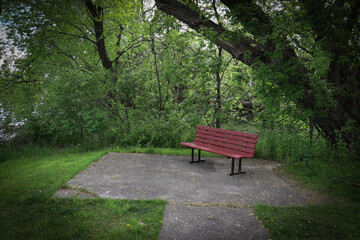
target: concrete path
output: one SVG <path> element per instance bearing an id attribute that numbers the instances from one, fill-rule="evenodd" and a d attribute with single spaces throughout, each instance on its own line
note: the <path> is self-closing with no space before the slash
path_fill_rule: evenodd
<path id="1" fill-rule="evenodd" d="M 251 239 L 269 239 L 268 233 L 259 220 L 258 222 L 251 207 L 236 208 L 224 206 L 198 205 L 192 205 L 175 203 L 171 203 L 167 205 L 164 217 L 164 222 L 159 239 L 162 240 L 174 239 L 179 240 L 211 240 L 224 239 L 228 240 Z"/>
<path id="2" fill-rule="evenodd" d="M 278 206 L 303 206 L 311 203 L 312 195 L 302 190 L 279 174 L 277 170 L 281 164 L 272 161 L 255 159 L 243 160 L 243 169 L 247 174 L 229 176 L 231 161 L 225 158 L 205 158 L 206 162 L 189 164 L 190 157 L 141 154 L 110 153 L 72 179 L 67 184 L 73 188 L 86 188 L 90 193 L 85 193 L 68 190 L 60 190 L 55 194 L 59 197 L 91 197 L 91 193 L 103 198 L 128 199 L 165 199 L 170 201 L 165 210 L 164 224 L 160 234 L 160 239 L 269 239 L 268 233 L 256 218 L 251 206 L 258 204 L 262 204 Z"/>

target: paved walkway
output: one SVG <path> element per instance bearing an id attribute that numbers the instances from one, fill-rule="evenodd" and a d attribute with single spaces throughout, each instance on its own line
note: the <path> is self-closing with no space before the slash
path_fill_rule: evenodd
<path id="1" fill-rule="evenodd" d="M 312 197 L 309 193 L 305 192 L 280 175 L 277 170 L 281 164 L 272 161 L 255 159 L 243 160 L 243 169 L 248 173 L 240 175 L 229 176 L 231 161 L 224 158 L 205 158 L 206 162 L 189 164 L 190 157 L 178 156 L 139 154 L 110 153 L 69 181 L 68 185 L 75 188 L 84 188 L 92 192 L 87 194 L 82 192 L 76 197 L 91 197 L 91 193 L 103 198 L 128 199 L 165 199 L 170 201 L 165 210 L 163 227 L 159 239 L 268 239 L 269 235 L 260 222 L 256 219 L 251 206 L 258 204 L 262 204 L 278 206 L 301 206 L 310 204 Z M 60 197 L 73 197 L 76 192 L 69 190 L 59 190 L 56 195 Z"/>

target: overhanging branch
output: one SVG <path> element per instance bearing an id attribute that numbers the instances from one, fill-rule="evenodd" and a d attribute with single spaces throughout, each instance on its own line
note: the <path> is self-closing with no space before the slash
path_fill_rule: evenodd
<path id="1" fill-rule="evenodd" d="M 234 33 L 217 24 L 210 20 L 201 17 L 200 13 L 193 10 L 189 7 L 183 4 L 176 0 L 156 0 L 156 4 L 159 9 L 164 12 L 168 14 L 173 16 L 186 24 L 191 28 L 203 34 L 207 31 L 211 31 L 215 36 L 215 43 L 222 48 L 231 54 L 235 58 L 243 62 L 248 65 L 252 65 L 258 58 L 264 58 L 264 51 L 262 47 L 257 42 L 250 38 L 245 36 L 237 36 L 237 39 L 233 39 Z"/>

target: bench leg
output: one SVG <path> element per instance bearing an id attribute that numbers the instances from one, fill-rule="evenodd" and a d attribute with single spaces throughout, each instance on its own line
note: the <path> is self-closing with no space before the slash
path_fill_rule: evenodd
<path id="1" fill-rule="evenodd" d="M 235 160 L 236 159 L 232 158 L 231 173 L 229 175 L 231 176 L 239 174 L 243 174 L 247 172 L 243 171 L 241 171 L 242 159 L 242 158 L 239 159 L 238 172 L 236 173 L 234 173 L 235 164 Z"/>
<path id="2" fill-rule="evenodd" d="M 246 171 L 241 171 L 242 163 L 242 158 L 240 158 L 239 161 L 239 173 L 242 174 L 246 173 Z"/>
<path id="3" fill-rule="evenodd" d="M 198 160 L 196 161 L 194 161 L 194 148 L 192 148 L 192 151 L 191 162 L 189 163 L 202 162 L 206 160 L 201 160 L 201 150 L 198 150 Z"/>
<path id="4" fill-rule="evenodd" d="M 192 150 L 191 163 L 195 162 L 194 161 L 194 148 L 192 148 Z"/>

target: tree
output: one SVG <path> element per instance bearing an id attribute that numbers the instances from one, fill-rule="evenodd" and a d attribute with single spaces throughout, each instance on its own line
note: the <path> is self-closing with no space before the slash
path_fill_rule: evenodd
<path id="1" fill-rule="evenodd" d="M 132 50 L 141 46 L 147 41 L 143 34 L 141 22 L 138 15 L 141 10 L 141 1 L 135 1 L 122 2 L 118 1 L 93 1 L 89 0 L 81 1 L 25 1 L 5 1 L 2 5 L 5 13 L 1 17 L 8 30 L 8 38 L 12 41 L 10 45 L 24 52 L 24 57 L 16 61 L 16 66 L 1 77 L 1 92 L 5 91 L 10 95 L 9 87 L 22 84 L 36 83 L 38 88 L 48 88 L 57 79 L 72 81 L 83 80 L 82 85 L 98 87 L 96 91 L 83 87 L 88 100 L 104 108 L 111 114 L 116 117 L 126 126 L 130 129 L 128 111 L 133 106 L 131 85 L 127 87 L 126 80 L 122 76 L 128 70 L 128 66 L 135 62 L 128 61 Z M 49 93 L 48 89 L 38 93 L 34 92 L 41 99 L 46 99 L 45 95 Z M 77 79 L 68 77 L 65 72 L 72 72 L 74 76 L 82 76 Z M 52 68 L 47 64 L 51 62 Z"/>
<path id="2" fill-rule="evenodd" d="M 0 82 L 2 91 L 0 103 L 8 102 L 9 109 L 18 109 L 15 115 L 26 120 L 26 128 L 31 140 L 49 142 L 56 144 L 77 144 L 86 139 L 92 142 L 103 140 L 108 131 L 123 143 L 161 146 L 161 144 L 177 145 L 182 127 L 197 124 L 204 115 L 194 116 L 193 111 L 186 109 L 197 101 L 185 101 L 186 97 L 193 96 L 192 82 L 207 81 L 208 75 L 203 69 L 208 64 L 198 57 L 202 54 L 201 48 L 196 49 L 197 55 L 193 57 L 191 62 L 197 62 L 197 67 L 193 66 L 185 57 L 194 53 L 192 45 L 197 43 L 190 38 L 191 34 L 180 31 L 181 25 L 165 14 L 147 5 L 141 5 L 141 1 L 98 1 L 84 0 L 65 2 L 55 0 L 47 1 L 6 1 L 3 5 L 5 14 L 0 17 L 6 25 L 9 34 L 8 39 L 12 41 L 9 45 L 24 51 L 23 58 L 16 60 L 12 70 L 9 63 L 2 66 L 7 69 L 1 73 Z M 169 133 L 164 137 L 167 131 L 175 131 L 176 138 Z M 198 101 L 197 109 L 201 109 L 202 103 Z"/>
<path id="3" fill-rule="evenodd" d="M 219 11 L 210 11 L 208 6 L 214 6 L 214 0 L 208 1 L 192 1 L 156 0 L 157 8 L 185 23 L 190 27 L 206 36 L 213 42 L 228 52 L 235 58 L 252 67 L 260 83 L 260 89 L 267 98 L 285 98 L 289 103 L 293 103 L 296 108 L 305 118 L 309 117 L 314 125 L 331 143 L 336 144 L 340 140 L 346 143 L 349 148 L 356 147 L 359 154 L 360 132 L 360 51 L 359 46 L 360 42 L 359 33 L 360 25 L 359 16 L 360 2 L 355 0 L 318 1 L 302 0 L 285 1 L 221 0 L 221 7 L 226 13 L 227 19 L 224 23 L 211 21 L 212 17 Z"/>

